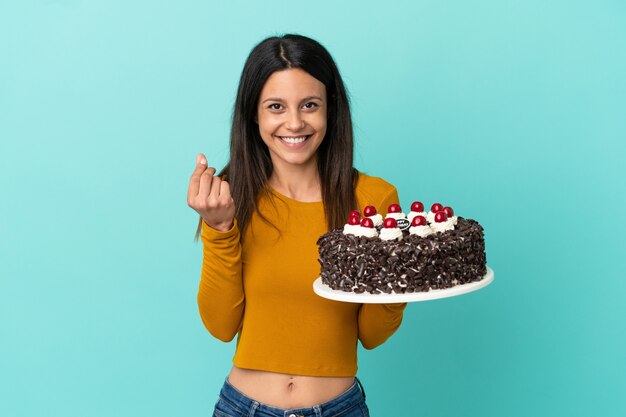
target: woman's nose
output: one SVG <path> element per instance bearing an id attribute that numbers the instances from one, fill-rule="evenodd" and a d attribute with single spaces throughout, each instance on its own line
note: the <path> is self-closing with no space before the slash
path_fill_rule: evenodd
<path id="1" fill-rule="evenodd" d="M 296 131 L 302 129 L 304 126 L 304 121 L 301 116 L 300 112 L 298 110 L 294 110 L 290 112 L 289 118 L 287 122 L 287 127 L 291 130 Z"/>

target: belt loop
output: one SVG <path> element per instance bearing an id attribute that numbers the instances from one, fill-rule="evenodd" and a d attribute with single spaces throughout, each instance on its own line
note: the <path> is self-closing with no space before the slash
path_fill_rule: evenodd
<path id="1" fill-rule="evenodd" d="M 253 401 L 253 403 L 248 414 L 248 417 L 253 417 L 255 414 L 257 408 L 259 407 L 260 403 L 257 401 Z"/>
<path id="2" fill-rule="evenodd" d="M 356 380 L 363 394 L 364 399 L 365 401 L 366 397 L 365 391 L 358 377 L 355 376 L 355 380 Z"/>
<path id="3" fill-rule="evenodd" d="M 322 417 L 322 411 L 320 405 L 314 405 L 313 408 L 315 412 L 315 417 Z"/>

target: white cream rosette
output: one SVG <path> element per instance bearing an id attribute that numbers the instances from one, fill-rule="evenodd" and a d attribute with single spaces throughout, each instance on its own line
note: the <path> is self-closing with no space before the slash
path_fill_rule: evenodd
<path id="1" fill-rule="evenodd" d="M 454 222 L 449 219 L 443 222 L 434 222 L 430 224 L 430 228 L 435 232 L 443 232 L 449 230 L 453 230 L 455 227 Z"/>
<path id="2" fill-rule="evenodd" d="M 387 213 L 387 214 L 385 218 L 392 218 L 396 220 L 401 219 L 405 219 L 406 217 L 407 216 L 403 213 L 401 212 L 399 213 Z"/>
<path id="3" fill-rule="evenodd" d="M 403 236 L 402 232 L 399 228 L 395 227 L 396 228 L 385 228 L 381 229 L 380 234 L 379 236 L 381 240 L 389 241 L 392 240 L 402 240 Z"/>
<path id="4" fill-rule="evenodd" d="M 411 226 L 409 229 L 409 233 L 412 235 L 416 235 L 421 237 L 425 237 L 430 235 L 433 234 L 433 231 L 429 225 L 424 225 L 420 226 Z"/>
<path id="5" fill-rule="evenodd" d="M 427 218 L 427 213 L 425 212 L 416 212 L 412 211 L 407 214 L 407 220 L 408 218 L 409 222 L 412 222 L 413 218 L 417 217 L 418 216 L 422 216 L 426 218 Z"/>
<path id="6" fill-rule="evenodd" d="M 365 216 L 370 219 L 371 219 L 374 224 L 374 227 L 377 228 L 381 227 L 383 223 L 383 219 L 382 215 L 377 213 L 377 214 L 370 216 Z"/>
<path id="7" fill-rule="evenodd" d="M 358 234 L 354 234 L 357 236 L 368 237 L 376 237 L 378 236 L 378 232 L 376 228 L 373 228 L 365 227 L 358 225 L 359 229 Z"/>

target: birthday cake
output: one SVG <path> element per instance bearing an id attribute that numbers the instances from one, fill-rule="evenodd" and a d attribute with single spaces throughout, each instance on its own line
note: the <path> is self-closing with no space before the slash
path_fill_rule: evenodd
<path id="1" fill-rule="evenodd" d="M 438 203 L 433 204 L 429 212 L 425 212 L 423 203 L 417 201 L 412 204 L 410 213 L 404 214 L 398 204 L 389 205 L 385 218 L 372 206 L 365 207 L 362 215 L 358 210 L 351 211 L 347 225 L 342 228 L 332 230 L 321 236 L 317 242 L 321 267 L 321 281 L 332 289 L 358 293 L 382 294 L 424 292 L 433 289 L 443 289 L 480 280 L 486 275 L 486 257 L 483 228 L 477 221 L 455 216 L 452 207 L 445 207 Z"/>

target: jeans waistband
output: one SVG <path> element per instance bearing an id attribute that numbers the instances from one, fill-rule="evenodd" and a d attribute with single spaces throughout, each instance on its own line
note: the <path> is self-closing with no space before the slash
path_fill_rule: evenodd
<path id="1" fill-rule="evenodd" d="M 327 415 L 336 413 L 344 409 L 349 408 L 357 403 L 364 402 L 366 398 L 364 389 L 359 379 L 355 375 L 355 381 L 350 388 L 338 396 L 324 403 L 305 408 L 295 408 L 287 409 L 271 406 L 252 399 L 241 392 L 231 384 L 227 377 L 219 395 L 232 406 L 240 410 L 243 415 L 250 416 L 258 415 L 267 416 L 287 417 L 293 414 L 306 417 L 321 417 L 323 413 Z"/>

